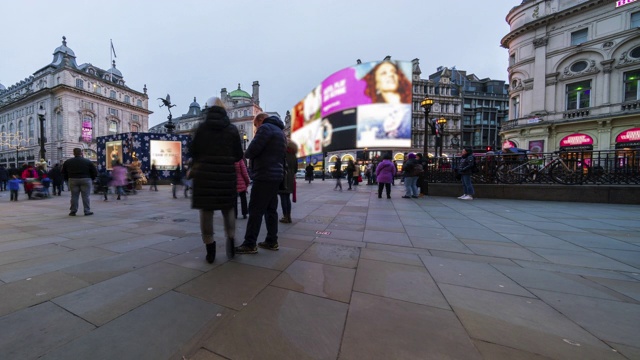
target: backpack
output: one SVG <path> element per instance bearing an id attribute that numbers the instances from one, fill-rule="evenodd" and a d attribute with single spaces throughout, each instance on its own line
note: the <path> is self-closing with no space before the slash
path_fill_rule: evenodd
<path id="1" fill-rule="evenodd" d="M 412 175 L 413 176 L 419 176 L 423 174 L 424 172 L 424 170 L 422 164 L 418 163 L 416 163 L 413 168 Z"/>

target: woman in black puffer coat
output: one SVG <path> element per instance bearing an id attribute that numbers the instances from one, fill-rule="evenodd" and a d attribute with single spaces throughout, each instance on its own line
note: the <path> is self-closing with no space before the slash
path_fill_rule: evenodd
<path id="1" fill-rule="evenodd" d="M 240 136 L 236 126 L 231 124 L 222 101 L 215 97 L 208 100 L 205 121 L 201 123 L 195 132 L 190 150 L 193 162 L 190 175 L 193 180 L 192 208 L 200 209 L 200 224 L 203 242 L 205 243 L 207 252 L 206 260 L 211 264 L 215 258 L 215 242 L 213 238 L 213 214 L 215 210 L 222 210 L 225 228 L 227 257 L 232 259 L 234 247 L 235 225 L 234 206 L 237 200 L 235 164 L 243 155 Z"/>

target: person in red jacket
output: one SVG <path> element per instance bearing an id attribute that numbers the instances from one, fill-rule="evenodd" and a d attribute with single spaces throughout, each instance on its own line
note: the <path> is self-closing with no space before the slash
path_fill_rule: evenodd
<path id="1" fill-rule="evenodd" d="M 250 180 L 245 163 L 245 159 L 241 159 L 235 163 L 236 177 L 236 184 L 238 196 L 240 197 L 242 216 L 243 214 L 243 219 L 247 219 L 248 210 L 247 205 L 247 191 L 250 184 Z M 235 209 L 235 217 L 238 217 L 238 205 L 236 200 Z"/>

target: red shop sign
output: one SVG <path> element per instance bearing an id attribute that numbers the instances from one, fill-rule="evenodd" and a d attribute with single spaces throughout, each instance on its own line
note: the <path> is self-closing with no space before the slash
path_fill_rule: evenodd
<path id="1" fill-rule="evenodd" d="M 509 140 L 505 140 L 502 145 L 502 148 L 505 149 L 515 147 L 517 147 L 515 143 Z"/>
<path id="2" fill-rule="evenodd" d="M 560 142 L 560 146 L 563 147 L 575 146 L 586 145 L 592 145 L 593 143 L 593 139 L 589 136 L 590 135 L 577 133 L 578 134 L 574 134 L 564 137 Z"/>
<path id="3" fill-rule="evenodd" d="M 621 132 L 616 138 L 616 143 L 622 143 L 629 142 L 640 141 L 640 128 L 634 128 Z"/>

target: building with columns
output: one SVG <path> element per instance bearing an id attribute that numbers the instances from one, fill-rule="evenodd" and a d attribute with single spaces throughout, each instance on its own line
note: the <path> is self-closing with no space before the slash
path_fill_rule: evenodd
<path id="1" fill-rule="evenodd" d="M 129 88 L 126 84 L 122 73 L 117 68 L 114 60 L 109 69 L 105 70 L 90 63 L 77 64 L 75 54 L 63 36 L 61 46 L 55 49 L 51 63 L 36 71 L 30 76 L 8 88 L 0 84 L 0 164 L 7 166 L 11 164 L 34 163 L 40 160 L 41 139 L 44 140 L 45 159 L 51 164 L 62 162 L 72 156 L 72 149 L 77 147 L 85 149 L 85 157 L 97 161 L 96 137 L 125 132 L 145 132 L 148 127 L 148 118 L 152 112 L 148 110 L 148 99 L 146 85 L 142 92 Z"/>
<path id="2" fill-rule="evenodd" d="M 515 146 L 535 151 L 582 150 L 639 149 L 640 144 L 640 9 L 634 1 L 588 0 L 525 0 L 508 13 L 506 19 L 510 26 L 510 32 L 502 38 L 501 44 L 509 52 L 509 88 L 510 106 L 509 119 L 503 124 L 501 135 L 504 146 Z"/>

